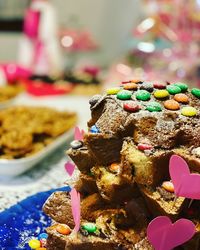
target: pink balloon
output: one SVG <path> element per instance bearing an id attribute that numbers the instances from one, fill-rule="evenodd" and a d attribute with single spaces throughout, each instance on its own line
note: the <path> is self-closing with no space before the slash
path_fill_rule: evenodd
<path id="1" fill-rule="evenodd" d="M 176 196 L 179 196 L 191 199 L 195 199 L 199 200 L 200 198 L 200 175 L 198 174 L 191 174 L 188 166 L 184 159 L 179 156 L 175 155 L 173 155 L 170 160 L 169 169 L 171 179 L 174 186 Z"/>
<path id="2" fill-rule="evenodd" d="M 192 221 L 185 219 L 180 219 L 173 224 L 170 219 L 166 216 L 159 216 L 152 220 L 149 224 L 147 230 L 147 237 L 150 242 L 156 250 L 170 250 L 180 245 L 181 245 L 191 239 L 195 233 L 195 226 L 192 222 Z"/>

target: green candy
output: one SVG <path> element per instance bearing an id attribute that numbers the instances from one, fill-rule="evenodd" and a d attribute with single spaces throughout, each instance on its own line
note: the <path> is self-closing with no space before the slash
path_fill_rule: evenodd
<path id="1" fill-rule="evenodd" d="M 97 229 L 96 225 L 93 223 L 91 223 L 87 222 L 89 223 L 84 223 L 82 226 L 83 229 L 90 233 L 94 233 Z"/>
<path id="2" fill-rule="evenodd" d="M 151 95 L 148 91 L 144 90 L 138 90 L 136 93 L 136 97 L 138 100 L 145 101 L 149 100 L 151 97 Z"/>
<path id="3" fill-rule="evenodd" d="M 184 83 L 180 82 L 176 82 L 178 83 L 172 84 L 180 88 L 182 92 L 186 92 L 188 89 L 188 85 Z"/>
<path id="4" fill-rule="evenodd" d="M 181 88 L 177 86 L 173 85 L 169 85 L 168 87 L 167 85 L 167 90 L 169 93 L 170 94 L 174 95 L 180 93 L 181 93 Z"/>
<path id="5" fill-rule="evenodd" d="M 196 88 L 193 88 L 191 91 L 191 92 L 195 97 L 200 98 L 200 89 Z"/>
<path id="6" fill-rule="evenodd" d="M 131 91 L 125 90 L 121 90 L 123 91 L 119 91 L 117 94 L 117 98 L 121 100 L 127 100 L 131 99 L 132 93 Z"/>
<path id="7" fill-rule="evenodd" d="M 151 112 L 157 112 L 162 111 L 162 107 L 161 107 L 160 103 L 156 102 L 152 102 L 148 103 L 148 104 L 146 108 L 146 110 L 150 111 Z"/>

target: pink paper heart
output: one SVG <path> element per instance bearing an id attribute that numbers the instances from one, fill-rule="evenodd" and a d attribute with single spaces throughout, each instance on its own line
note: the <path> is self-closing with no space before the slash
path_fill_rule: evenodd
<path id="1" fill-rule="evenodd" d="M 149 224 L 147 230 L 147 237 L 150 242 L 156 250 L 170 250 L 180 245 L 181 245 L 191 239 L 195 233 L 195 226 L 190 220 L 184 219 L 180 219 L 173 224 L 170 219 L 166 216 L 159 216 L 152 220 Z"/>
<path id="2" fill-rule="evenodd" d="M 191 199 L 195 199 L 199 200 L 200 198 L 200 175 L 198 174 L 191 174 L 188 166 L 184 159 L 179 156 L 175 155 L 173 155 L 170 160 L 169 169 L 171 179 L 174 186 L 174 188 L 176 196 L 179 196 Z"/>
<path id="3" fill-rule="evenodd" d="M 76 232 L 78 232 L 80 228 L 80 217 L 81 213 L 80 200 L 80 193 L 75 190 L 77 189 L 73 188 L 70 193 L 71 201 L 71 205 L 72 213 L 75 225 L 74 230 Z"/>
<path id="4" fill-rule="evenodd" d="M 81 140 L 82 142 L 85 133 L 84 130 L 80 130 L 79 127 L 76 126 L 75 129 L 74 136 L 74 140 Z"/>
<path id="5" fill-rule="evenodd" d="M 65 168 L 66 172 L 70 175 L 68 176 L 72 176 L 73 173 L 75 169 L 75 165 L 69 162 L 68 161 L 65 165 Z"/>

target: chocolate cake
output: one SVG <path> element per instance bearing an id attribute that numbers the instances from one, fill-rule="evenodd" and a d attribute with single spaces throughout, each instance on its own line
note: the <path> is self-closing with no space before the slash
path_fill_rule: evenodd
<path id="1" fill-rule="evenodd" d="M 176 248 L 189 250 L 200 249 L 200 217 L 197 212 L 200 206 L 198 201 L 189 206 L 189 200 L 181 197 L 176 198 L 174 192 L 169 173 L 169 158 L 175 154 L 184 158 L 192 172 L 200 173 L 200 89 L 189 90 L 187 85 L 179 82 L 173 84 L 132 80 L 127 82 L 123 82 L 119 87 L 108 89 L 104 95 L 96 95 L 90 99 L 91 118 L 88 124 L 88 132 L 81 143 L 71 143 L 72 147 L 67 152 L 81 173 L 75 188 L 81 193 L 81 226 L 78 233 L 72 232 L 73 226 L 72 215 L 69 203 L 70 198 L 68 193 L 59 192 L 50 197 L 44 205 L 44 210 L 55 222 L 48 230 L 47 250 L 86 249 L 101 249 L 108 250 L 112 249 L 125 250 L 133 249 L 146 250 L 154 249 L 147 239 L 146 230 L 149 222 L 158 215 L 166 215 L 173 221 L 183 217 L 191 219 L 196 224 L 196 235 L 185 244 Z M 70 227 L 68 234 L 62 234 L 55 228 L 62 223 Z M 75 147 L 73 145 L 80 145 Z"/>

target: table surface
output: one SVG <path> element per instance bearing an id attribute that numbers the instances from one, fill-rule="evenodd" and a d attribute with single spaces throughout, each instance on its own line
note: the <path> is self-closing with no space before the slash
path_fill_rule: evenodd
<path id="1" fill-rule="evenodd" d="M 64 165 L 68 158 L 65 154 L 66 149 L 69 148 L 70 141 L 67 141 L 66 144 L 57 149 L 56 151 L 34 167 L 32 169 L 21 175 L 13 178 L 8 178 L 0 176 L 0 212 L 6 208 L 7 208 L 30 195 L 41 191 L 45 191 L 50 189 L 59 187 L 63 186 L 66 181 L 72 186 L 78 176 L 79 172 L 76 168 L 73 177 L 69 177 L 64 169 Z M 63 110 L 63 109 L 77 112 L 79 116 L 79 120 L 78 125 L 81 128 L 86 129 L 88 121 L 90 117 L 89 101 L 89 97 L 77 96 L 62 96 L 40 97 L 33 97 L 27 94 L 22 94 L 16 99 L 15 104 L 19 105 L 21 104 L 26 105 L 47 106 L 52 107 Z"/>

